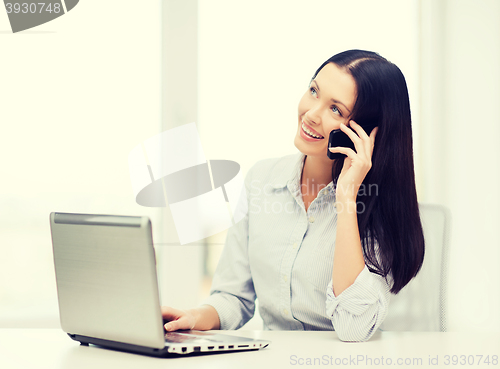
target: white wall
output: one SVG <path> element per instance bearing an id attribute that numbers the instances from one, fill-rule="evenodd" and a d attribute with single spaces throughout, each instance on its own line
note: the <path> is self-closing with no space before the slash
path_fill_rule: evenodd
<path id="1" fill-rule="evenodd" d="M 187 0 L 177 1 L 161 1 L 162 25 L 161 89 L 162 131 L 193 122 L 198 123 L 198 0 Z M 161 237 L 155 240 L 159 268 L 160 292 L 162 304 L 179 308 L 190 308 L 198 305 L 205 296 L 201 293 L 203 277 L 204 240 L 197 241 L 186 245 L 180 245 L 171 210 L 167 207 L 162 209 L 161 230 Z"/>
<path id="2" fill-rule="evenodd" d="M 448 94 L 446 104 L 447 122 L 450 143 L 448 156 L 450 162 L 446 187 L 449 203 L 454 216 L 454 251 L 452 255 L 454 281 L 451 300 L 456 303 L 450 319 L 455 330 L 500 331 L 500 267 L 500 240 L 498 236 L 500 199 L 500 144 L 500 112 L 498 108 L 500 99 L 500 2 L 495 0 L 473 1 L 447 1 L 446 36 L 448 40 L 446 85 Z"/>
<path id="3" fill-rule="evenodd" d="M 449 310 L 449 329 L 460 331 L 500 331 L 500 320 L 498 313 L 500 309 L 500 241 L 496 234 L 500 223 L 499 207 L 500 153 L 500 114 L 498 107 L 500 96 L 500 2 L 493 0 L 460 0 L 432 1 L 422 0 L 422 119 L 421 124 L 422 138 L 418 149 L 422 158 L 423 185 L 422 192 L 426 201 L 446 204 L 452 211 L 452 232 L 450 257 Z"/>
<path id="4" fill-rule="evenodd" d="M 17 34 L 12 34 L 6 12 L 0 9 L 0 129 L 1 178 L 0 185 L 0 326 L 58 326 L 58 313 L 48 214 L 52 211 L 150 215 L 155 220 L 157 211 L 138 206 L 134 200 L 128 172 L 128 153 L 138 143 L 160 131 L 160 2 L 149 2 L 148 6 L 140 6 L 133 0 L 110 0 L 103 1 L 82 1 L 68 14 L 42 26 Z"/>

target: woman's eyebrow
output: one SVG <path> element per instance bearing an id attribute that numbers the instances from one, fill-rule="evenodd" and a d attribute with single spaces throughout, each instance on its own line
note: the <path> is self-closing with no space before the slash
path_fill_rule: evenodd
<path id="1" fill-rule="evenodd" d="M 337 104 L 343 105 L 346 110 L 350 113 L 352 112 L 347 108 L 345 104 L 340 101 L 336 100 L 332 98 L 331 97 L 331 101 Z M 314 82 L 318 90 L 319 92 L 320 90 L 318 83 L 317 84 L 316 80 L 311 81 Z"/>

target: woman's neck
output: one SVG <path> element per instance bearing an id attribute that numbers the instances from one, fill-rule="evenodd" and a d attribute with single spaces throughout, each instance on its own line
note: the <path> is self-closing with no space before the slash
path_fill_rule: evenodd
<path id="1" fill-rule="evenodd" d="M 316 157 L 310 156 L 306 156 L 301 177 L 301 191 L 303 196 L 315 198 L 318 192 L 332 181 L 332 169 L 333 161 L 327 162 Z"/>

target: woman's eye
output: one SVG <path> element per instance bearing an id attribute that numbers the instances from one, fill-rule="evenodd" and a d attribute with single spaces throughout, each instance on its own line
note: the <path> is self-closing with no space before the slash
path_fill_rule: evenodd
<path id="1" fill-rule="evenodd" d="M 342 115 L 341 111 L 336 107 L 338 106 L 332 106 L 332 108 L 331 108 L 333 112 L 341 116 L 342 116 Z"/>
<path id="2" fill-rule="evenodd" d="M 334 113 L 339 115 L 342 116 L 342 114 L 338 107 L 334 105 L 334 106 L 331 107 L 331 109 Z M 310 94 L 315 97 L 317 96 L 317 92 L 315 88 L 311 86 L 309 89 L 310 90 Z"/>

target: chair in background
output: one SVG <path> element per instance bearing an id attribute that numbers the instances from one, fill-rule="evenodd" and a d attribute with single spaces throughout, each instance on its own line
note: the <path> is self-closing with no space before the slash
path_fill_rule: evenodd
<path id="1" fill-rule="evenodd" d="M 446 294 L 450 227 L 450 212 L 445 206 L 432 204 L 419 204 L 420 215 L 424 233 L 425 245 L 425 255 L 422 267 L 417 276 L 412 280 L 396 295 L 391 295 L 388 313 L 380 329 L 390 331 L 446 331 Z"/>

